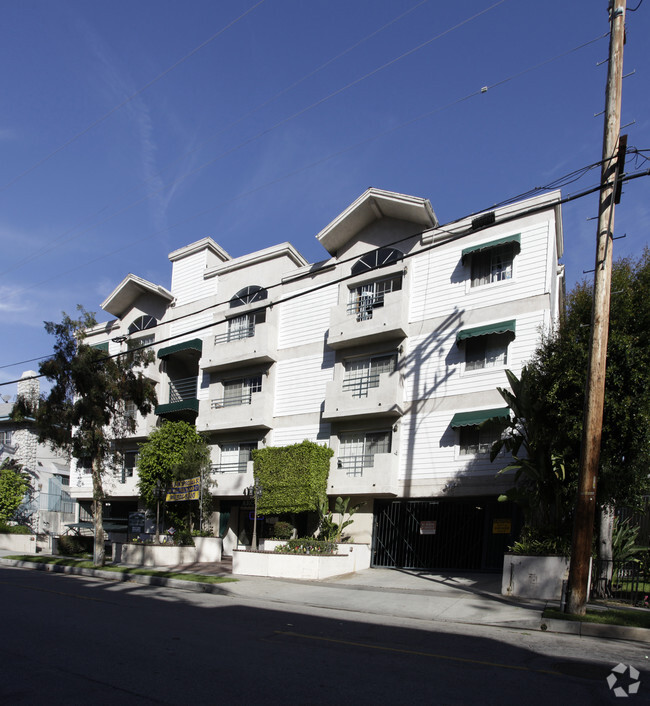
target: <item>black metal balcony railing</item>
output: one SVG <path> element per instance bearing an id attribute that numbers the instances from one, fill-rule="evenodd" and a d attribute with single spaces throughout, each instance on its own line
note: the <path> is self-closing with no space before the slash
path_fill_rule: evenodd
<path id="1" fill-rule="evenodd" d="M 255 333 L 255 324 L 254 322 L 243 328 L 235 328 L 224 333 L 215 335 L 214 340 L 215 345 L 241 340 L 254 337 Z"/>
<path id="2" fill-rule="evenodd" d="M 237 396 L 230 396 L 211 400 L 211 408 L 216 409 L 235 406 L 246 405 L 250 405 L 252 402 L 252 392 L 248 392 Z"/>
<path id="3" fill-rule="evenodd" d="M 248 466 L 248 461 L 240 461 L 236 462 L 226 463 L 212 464 L 212 471 L 218 473 L 246 473 Z"/>
<path id="4" fill-rule="evenodd" d="M 373 309 L 383 306 L 384 302 L 384 293 L 374 295 L 370 294 L 366 295 L 361 295 L 352 300 L 347 307 L 347 315 L 356 315 L 357 321 L 372 319 L 373 313 Z"/>
<path id="5" fill-rule="evenodd" d="M 346 470 L 346 475 L 351 477 L 356 476 L 363 476 L 363 468 L 371 468 L 374 464 L 374 454 L 362 454 L 358 455 L 340 456 L 337 460 L 338 468 Z"/>
<path id="6" fill-rule="evenodd" d="M 369 389 L 379 387 L 380 379 L 380 373 L 370 373 L 365 375 L 352 378 L 344 379 L 342 387 L 343 391 L 351 391 L 352 397 L 357 398 L 367 397 L 369 393 Z"/>
<path id="7" fill-rule="evenodd" d="M 640 553 L 636 556 L 624 561 L 607 561 L 598 559 L 593 562 L 592 569 L 591 592 L 593 598 L 609 598 L 635 606 L 648 608 L 650 603 L 650 555 L 646 553 Z"/>
<path id="8" fill-rule="evenodd" d="M 198 377 L 190 377 L 169 382 L 169 403 L 176 403 L 189 399 L 193 399 L 197 397 L 197 389 Z"/>

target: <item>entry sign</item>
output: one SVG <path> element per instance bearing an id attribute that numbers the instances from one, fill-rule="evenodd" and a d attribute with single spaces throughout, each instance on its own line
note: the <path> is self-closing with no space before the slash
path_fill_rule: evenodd
<path id="1" fill-rule="evenodd" d="M 420 521 L 420 526 L 419 533 L 422 535 L 432 535 L 436 534 L 437 524 L 437 520 L 431 520 L 427 521 L 425 520 Z"/>
<path id="2" fill-rule="evenodd" d="M 511 534 L 511 519 L 494 519 L 492 527 L 492 534 Z"/>
<path id="3" fill-rule="evenodd" d="M 128 519 L 128 526 L 129 532 L 134 534 L 139 533 L 143 533 L 145 524 L 145 513 L 141 512 L 130 512 Z"/>
<path id="4" fill-rule="evenodd" d="M 171 487 L 168 491 L 166 497 L 166 501 L 179 501 L 196 500 L 200 498 L 200 477 L 196 477 L 190 479 L 173 482 Z"/>

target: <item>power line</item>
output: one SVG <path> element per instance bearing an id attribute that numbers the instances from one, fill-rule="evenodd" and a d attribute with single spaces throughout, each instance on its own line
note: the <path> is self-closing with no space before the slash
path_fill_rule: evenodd
<path id="1" fill-rule="evenodd" d="M 131 241 L 126 245 L 87 261 L 77 266 L 14 292 L 19 294 L 52 281 L 102 260 L 120 253 L 136 245 L 147 241 L 156 236 L 185 224 L 197 218 L 287 179 L 298 174 L 406 127 L 485 93 L 490 89 L 500 87 L 511 80 L 582 49 L 604 38 L 608 34 L 604 34 L 494 83 L 489 86 L 478 89 L 455 100 L 414 117 L 400 124 L 374 134 L 354 144 L 243 193 L 202 210 L 165 228 L 156 231 L 145 237 Z M 219 160 L 271 131 L 291 118 L 282 121 L 221 154 L 166 185 L 144 196 L 82 231 L 64 242 L 68 242 L 100 226 L 149 199 L 168 188 L 177 184 L 201 171 Z M 323 102 L 325 98 L 300 111 L 296 116 Z M 40 253 L 43 254 L 56 248 L 52 247 Z M 3 274 L 13 271 L 13 269 L 6 270 Z M 470 20 L 466 20 L 458 26 Z"/>
<path id="2" fill-rule="evenodd" d="M 559 199 L 551 204 L 544 204 L 513 211 L 491 225 L 502 225 L 527 216 L 542 212 L 592 194 L 601 189 L 601 184 L 578 193 Z M 470 214 L 431 229 L 419 230 L 386 244 L 381 247 L 390 247 L 415 237 L 421 236 L 426 231 L 444 232 L 454 238 L 459 238 L 476 231 L 471 226 L 464 232 L 450 230 L 450 226 L 470 218 L 475 214 Z M 302 297 L 333 285 L 339 284 L 357 276 L 352 273 L 301 291 L 291 293 L 278 300 L 263 304 L 256 310 L 263 310 Z M 121 352 L 106 357 L 110 359 L 163 344 L 216 326 L 227 321 L 227 316 L 219 321 L 214 321 L 145 345 L 133 348 L 129 351 Z M 209 305 L 201 309 L 158 324 L 150 328 L 172 324 L 228 304 L 229 299 Z M 431 244 L 411 253 L 403 253 L 403 259 L 409 259 L 447 244 L 448 240 Z M 623 177 L 620 181 L 625 182 L 650 175 L 650 170 Z M 0 383 L 0 387 L 15 384 L 21 380 L 42 378 L 42 373 L 35 376 Z M 338 267 L 359 258 L 357 256 L 351 256 L 340 260 L 332 266 Z M 267 290 L 282 286 L 283 282 L 279 282 L 265 286 Z M 51 356 L 42 356 L 25 362 L 47 359 Z M 13 367 L 22 363 L 1 365 L 0 368 Z"/>
<path id="3" fill-rule="evenodd" d="M 47 155 L 0 187 L 1 193 L 45 163 L 103 122 L 126 105 L 143 92 L 208 45 L 263 3 L 266 0 L 259 0 L 256 4 L 247 10 L 193 49 L 129 96 L 102 116 L 94 121 Z"/>

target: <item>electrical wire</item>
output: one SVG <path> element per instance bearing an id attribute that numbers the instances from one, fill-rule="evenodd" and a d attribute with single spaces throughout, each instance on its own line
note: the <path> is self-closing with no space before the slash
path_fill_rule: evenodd
<path id="1" fill-rule="evenodd" d="M 548 203 L 532 207 L 526 207 L 508 214 L 490 226 L 502 225 L 527 216 L 536 214 L 576 200 L 592 194 L 608 184 L 599 184 L 589 189 L 560 199 L 550 204 Z M 227 321 L 225 315 L 220 321 L 213 321 L 154 342 L 104 357 L 104 359 L 111 359 L 156 346 L 212 328 Z M 260 305 L 256 310 L 266 310 L 278 305 L 344 282 L 357 276 L 351 273 L 308 289 L 290 293 L 280 299 Z M 389 247 L 419 236 L 428 231 L 447 234 L 456 239 L 477 231 L 470 224 L 465 232 L 453 231 L 449 227 L 472 217 L 464 216 L 441 226 L 439 225 L 431 229 L 419 230 L 381 247 Z M 211 304 L 201 309 L 152 326 L 148 330 L 165 325 L 170 325 L 186 318 L 194 317 L 200 314 L 228 304 L 229 300 Z M 436 242 L 410 253 L 404 253 L 402 259 L 406 260 L 448 244 L 447 240 L 443 242 Z M 650 170 L 623 177 L 619 181 L 623 183 L 645 176 L 650 176 Z M 15 384 L 21 380 L 42 378 L 43 374 L 0 383 L 0 387 Z M 359 258 L 356 255 L 341 259 L 331 266 L 337 267 Z M 280 281 L 274 284 L 268 285 L 264 288 L 270 290 L 282 286 L 284 282 Z M 13 367 L 22 363 L 1 365 L 0 368 Z M 49 359 L 49 355 L 24 362 Z"/>

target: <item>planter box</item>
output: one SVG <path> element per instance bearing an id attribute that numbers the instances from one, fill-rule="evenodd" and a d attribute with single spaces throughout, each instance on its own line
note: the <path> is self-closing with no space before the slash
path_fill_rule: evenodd
<path id="1" fill-rule="evenodd" d="M 221 560 L 221 538 L 205 538 L 195 537 L 196 546 L 154 545 L 132 543 L 128 544 L 114 544 L 114 560 L 123 563 L 149 567 L 162 566 L 172 566 L 182 564 L 217 562 Z"/>
<path id="2" fill-rule="evenodd" d="M 501 594 L 507 596 L 538 599 L 543 600 L 561 600 L 563 583 L 568 579 L 569 563 L 569 558 L 561 556 L 533 556 L 510 554 L 505 554 L 504 559 Z"/>
<path id="3" fill-rule="evenodd" d="M 22 554 L 37 554 L 37 544 L 35 535 L 10 534 L 0 533 L 0 549 L 6 550 Z"/>
<path id="4" fill-rule="evenodd" d="M 270 551 L 260 552 L 234 550 L 233 555 L 233 574 L 309 580 L 318 580 L 350 573 L 370 567 L 370 549 L 368 545 L 362 544 L 339 544 L 338 548 L 339 554 L 327 556 L 317 555 L 293 555 L 277 553 Z M 267 539 L 264 546 L 268 548 L 270 543 Z M 272 541 L 275 546 L 284 543 Z"/>

